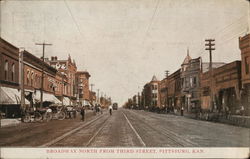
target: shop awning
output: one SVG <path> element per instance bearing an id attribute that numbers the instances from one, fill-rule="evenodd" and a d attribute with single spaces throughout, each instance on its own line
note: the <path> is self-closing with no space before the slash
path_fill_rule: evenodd
<path id="1" fill-rule="evenodd" d="M 18 91 L 17 89 L 6 87 L 0 87 L 0 104 L 21 104 L 21 91 Z M 25 104 L 30 104 L 30 102 L 29 101 L 25 99 Z"/>
<path id="2" fill-rule="evenodd" d="M 43 93 L 43 102 L 46 102 L 44 101 L 49 102 L 56 104 L 61 104 L 62 103 L 59 99 L 55 97 L 55 95 L 44 92 Z M 34 97 L 35 101 L 40 102 L 40 99 L 41 95 L 40 91 L 36 91 L 35 96 Z"/>
<path id="3" fill-rule="evenodd" d="M 83 106 L 89 105 L 90 106 L 92 105 L 88 102 L 90 101 L 84 100 L 83 101 Z"/>
<path id="4" fill-rule="evenodd" d="M 70 105 L 70 99 L 67 97 L 63 97 L 63 105 L 67 105 L 66 106 Z"/>

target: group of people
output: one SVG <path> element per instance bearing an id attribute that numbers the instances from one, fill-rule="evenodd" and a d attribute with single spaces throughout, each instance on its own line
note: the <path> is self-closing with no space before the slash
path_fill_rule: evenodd
<path id="1" fill-rule="evenodd" d="M 82 107 L 81 108 L 80 112 L 81 116 L 81 120 L 84 121 L 85 119 L 85 107 L 84 106 Z M 95 108 L 95 111 L 98 115 L 99 111 L 102 115 L 103 112 L 101 106 L 96 104 L 94 108 Z M 113 109 L 111 105 L 109 107 L 109 112 L 111 116 L 112 114 Z"/>

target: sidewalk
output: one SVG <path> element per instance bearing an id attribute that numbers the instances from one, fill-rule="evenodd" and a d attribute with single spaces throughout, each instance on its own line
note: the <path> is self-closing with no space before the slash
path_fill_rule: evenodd
<path id="1" fill-rule="evenodd" d="M 15 126 L 21 123 L 21 119 L 20 118 L 16 118 L 14 119 L 1 119 L 1 123 L 0 126 L 2 127 Z"/>
<path id="2" fill-rule="evenodd" d="M 5 127 L 16 126 L 22 123 L 21 118 L 13 118 L 15 119 L 9 118 L 3 118 L 5 119 L 1 119 L 0 124 L 0 128 Z M 94 111 L 92 110 L 85 110 L 85 115 L 87 116 L 88 114 L 88 116 L 93 114 L 94 116 Z M 79 116 L 81 116 L 79 112 L 78 111 L 77 116 L 81 117 Z M 69 119 L 64 119 L 67 120 Z"/>
<path id="3" fill-rule="evenodd" d="M 184 117 L 190 118 L 198 120 L 204 120 L 213 122 L 217 122 L 226 124 L 239 126 L 244 127 L 250 128 L 250 116 L 231 115 L 227 117 L 223 116 L 219 116 L 219 115 L 214 113 L 208 114 L 198 115 L 198 118 L 194 113 L 190 113 L 184 112 Z M 174 115 L 176 115 L 180 116 L 180 113 L 178 113 Z"/>

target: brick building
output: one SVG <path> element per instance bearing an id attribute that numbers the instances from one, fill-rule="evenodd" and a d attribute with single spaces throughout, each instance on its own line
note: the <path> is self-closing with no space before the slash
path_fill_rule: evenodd
<path id="1" fill-rule="evenodd" d="M 241 58 L 242 62 L 241 66 L 242 70 L 242 94 L 241 92 L 242 103 L 245 108 L 247 113 L 250 114 L 250 79 L 250 34 L 248 34 L 244 36 L 239 38 L 239 47 L 241 51 Z"/>
<path id="2" fill-rule="evenodd" d="M 6 41 L 4 39 L 0 38 L 0 111 L 7 117 L 13 117 L 20 116 L 20 105 L 21 95 L 19 83 L 19 49 Z"/>
<path id="3" fill-rule="evenodd" d="M 61 104 L 61 101 L 56 98 L 54 94 L 61 94 L 62 88 L 62 84 L 61 80 L 60 82 L 58 81 L 62 79 L 58 77 L 57 76 L 57 70 L 41 60 L 41 59 L 35 56 L 27 51 L 23 51 L 23 59 L 24 63 L 23 70 L 23 74 L 24 92 L 25 98 L 29 100 L 31 104 L 31 106 L 35 106 L 38 107 L 41 101 L 41 89 L 43 92 L 43 105 L 49 104 L 50 103 L 54 103 Z M 42 72 L 44 72 L 43 75 L 43 87 L 42 84 Z"/>
<path id="4" fill-rule="evenodd" d="M 160 89 L 159 87 L 160 81 L 157 80 L 156 76 L 153 76 L 152 80 L 148 83 L 145 85 L 144 86 L 143 92 L 144 96 L 144 98 L 143 96 L 144 101 L 145 104 L 143 104 L 151 110 L 155 110 L 156 108 L 160 108 Z"/>
<path id="5" fill-rule="evenodd" d="M 73 105 L 76 103 L 77 97 L 77 90 L 76 79 L 75 75 L 77 71 L 77 69 L 74 59 L 73 62 L 70 56 L 70 55 L 69 55 L 67 60 L 60 60 L 56 57 L 58 56 L 52 56 L 50 60 L 48 59 L 45 60 L 46 62 L 58 71 L 63 75 L 65 76 L 64 89 L 63 97 L 63 101 L 65 105 Z"/>
<path id="6" fill-rule="evenodd" d="M 236 61 L 229 63 L 219 67 L 213 69 L 213 77 L 211 77 L 211 72 L 209 71 L 206 72 L 201 75 L 201 109 L 206 110 L 224 112 L 225 112 L 228 108 L 231 113 L 235 113 L 236 110 L 240 103 L 240 99 L 241 79 L 241 62 L 239 61 Z M 213 102 L 210 101 L 213 100 Z"/>
<path id="7" fill-rule="evenodd" d="M 84 100 L 89 101 L 90 101 L 90 97 L 89 82 L 90 74 L 86 71 L 77 71 L 76 76 L 75 74 L 76 79 L 77 89 L 77 94 L 78 98 L 77 96 L 78 101 L 81 105 L 84 104 Z"/>
<path id="8" fill-rule="evenodd" d="M 168 109 L 172 110 L 175 109 L 180 109 L 180 105 L 181 91 L 181 81 L 180 74 L 181 69 L 179 69 L 173 73 L 172 74 L 168 76 L 168 103 L 167 105 Z"/>
<path id="9" fill-rule="evenodd" d="M 238 108 L 240 104 L 240 100 L 241 80 L 241 61 L 235 61 L 215 69 L 214 72 L 215 88 L 215 101 L 218 111 L 224 111 L 228 108 L 231 113 L 235 113 L 236 109 L 238 109 Z"/>
<path id="10" fill-rule="evenodd" d="M 161 108 L 163 108 L 167 107 L 168 101 L 167 102 L 168 96 L 168 77 L 164 78 L 164 79 L 160 81 L 159 85 L 160 91 L 159 95 L 160 97 L 160 102 Z"/>

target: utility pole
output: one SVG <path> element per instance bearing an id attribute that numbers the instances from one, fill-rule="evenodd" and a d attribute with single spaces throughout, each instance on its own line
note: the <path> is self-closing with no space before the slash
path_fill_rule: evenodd
<path id="1" fill-rule="evenodd" d="M 98 104 L 100 104 L 99 93 L 99 91 L 101 90 L 97 89 L 97 100 Z"/>
<path id="2" fill-rule="evenodd" d="M 19 81 L 21 92 L 21 108 L 23 109 L 25 104 L 24 93 L 24 68 L 23 64 L 24 66 L 23 58 L 23 54 L 25 51 L 25 50 L 23 47 L 21 51 L 20 49 L 19 56 Z"/>
<path id="3" fill-rule="evenodd" d="M 91 88 L 91 104 L 93 104 L 93 88 L 94 84 L 90 84 Z"/>
<path id="4" fill-rule="evenodd" d="M 165 77 L 168 78 L 169 72 L 167 69 L 165 72 Z"/>
<path id="5" fill-rule="evenodd" d="M 43 102 L 43 92 L 44 78 L 44 67 L 42 64 L 42 76 L 41 87 L 41 91 L 40 104 L 40 108 L 42 108 Z M 44 42 L 42 43 L 37 43 L 34 45 L 42 45 L 43 47 L 43 53 L 42 60 L 44 64 L 45 59 L 44 61 L 45 55 L 45 46 L 48 46 L 53 44 L 49 44 Z"/>
<path id="6" fill-rule="evenodd" d="M 205 42 L 206 42 L 205 46 L 208 46 L 204 49 L 207 50 L 209 50 L 209 65 L 210 79 L 211 77 L 210 84 L 210 88 L 211 86 L 210 93 L 210 106 L 212 107 L 212 111 L 214 110 L 214 106 L 213 91 L 213 75 L 212 60 L 212 51 L 216 49 L 214 48 L 215 44 L 215 39 L 206 39 Z"/>

